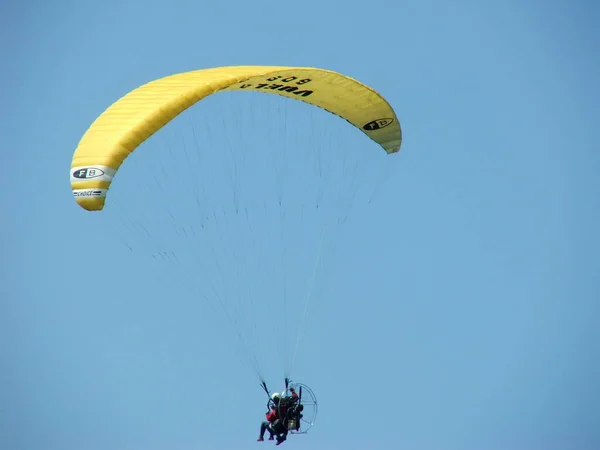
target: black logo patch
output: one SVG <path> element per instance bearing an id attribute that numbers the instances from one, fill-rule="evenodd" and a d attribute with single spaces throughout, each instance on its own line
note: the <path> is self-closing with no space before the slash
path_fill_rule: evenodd
<path id="1" fill-rule="evenodd" d="M 377 119 L 370 122 L 364 125 L 362 128 L 367 131 L 372 131 L 384 128 L 394 122 L 394 118 L 380 118 L 382 119 Z"/>

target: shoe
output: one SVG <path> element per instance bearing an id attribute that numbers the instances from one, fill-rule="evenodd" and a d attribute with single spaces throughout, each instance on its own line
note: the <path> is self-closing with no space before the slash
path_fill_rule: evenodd
<path id="1" fill-rule="evenodd" d="M 257 440 L 257 442 L 261 442 L 265 440 L 264 439 L 263 437 L 259 437 Z"/>

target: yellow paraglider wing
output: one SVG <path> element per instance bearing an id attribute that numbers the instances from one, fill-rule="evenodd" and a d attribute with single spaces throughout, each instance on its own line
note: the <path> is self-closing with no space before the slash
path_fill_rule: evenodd
<path id="1" fill-rule="evenodd" d="M 74 153 L 71 165 L 71 185 L 76 202 L 86 210 L 94 211 L 103 209 L 107 192 L 113 177 L 127 156 L 147 139 L 179 114 L 207 96 L 224 90 L 252 90 L 296 99 L 324 109 L 346 120 L 361 130 L 390 154 L 399 151 L 402 139 L 400 124 L 391 106 L 375 91 L 353 79 L 335 72 L 313 68 L 265 66 L 233 66 L 194 71 L 167 76 L 138 87 L 117 101 L 96 119 L 84 135 Z"/>

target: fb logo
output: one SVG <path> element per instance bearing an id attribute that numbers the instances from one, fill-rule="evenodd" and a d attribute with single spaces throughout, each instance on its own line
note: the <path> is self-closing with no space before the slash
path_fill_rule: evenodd
<path id="1" fill-rule="evenodd" d="M 372 131 L 380 129 L 386 127 L 391 124 L 394 120 L 393 118 L 382 118 L 370 122 L 364 125 L 362 128 L 367 131 Z"/>
<path id="2" fill-rule="evenodd" d="M 99 177 L 103 175 L 104 175 L 104 171 L 98 168 L 83 168 L 77 170 L 73 172 L 73 177 L 80 179 L 89 179 Z"/>

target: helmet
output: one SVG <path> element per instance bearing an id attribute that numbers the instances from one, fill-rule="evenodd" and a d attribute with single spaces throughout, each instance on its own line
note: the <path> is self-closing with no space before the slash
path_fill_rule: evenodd
<path id="1" fill-rule="evenodd" d="M 280 397 L 280 394 L 276 392 L 272 394 L 271 399 L 275 402 L 279 401 Z"/>

